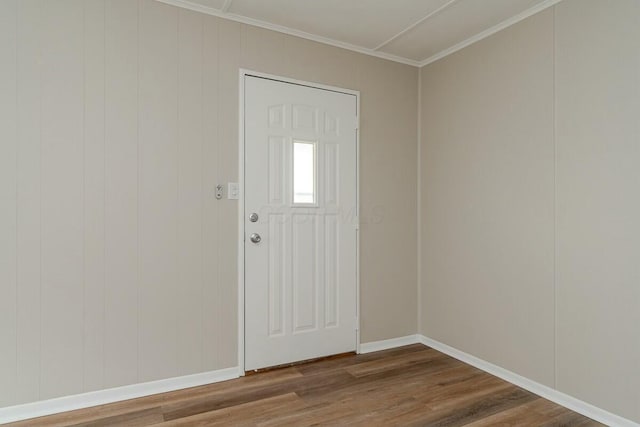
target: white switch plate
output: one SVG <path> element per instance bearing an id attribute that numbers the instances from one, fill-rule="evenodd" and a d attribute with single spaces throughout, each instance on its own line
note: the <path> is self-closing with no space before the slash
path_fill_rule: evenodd
<path id="1" fill-rule="evenodd" d="M 238 200 L 239 198 L 239 184 L 237 183 L 230 183 L 232 182 L 228 183 L 228 189 L 227 196 L 228 194 L 228 199 L 234 200 Z"/>

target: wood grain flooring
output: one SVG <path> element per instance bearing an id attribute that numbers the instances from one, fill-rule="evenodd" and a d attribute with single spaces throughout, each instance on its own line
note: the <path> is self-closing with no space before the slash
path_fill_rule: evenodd
<path id="1" fill-rule="evenodd" d="M 599 426 L 596 422 L 425 346 L 417 344 L 395 349 L 362 355 L 343 356 L 264 372 L 225 382 L 136 399 L 14 423 L 13 426 L 228 426 L 300 426 L 323 425 L 388 426 Z"/>

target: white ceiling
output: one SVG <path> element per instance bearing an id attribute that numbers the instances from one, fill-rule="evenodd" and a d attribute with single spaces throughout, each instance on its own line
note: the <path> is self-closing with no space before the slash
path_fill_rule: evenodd
<path id="1" fill-rule="evenodd" d="M 163 2 L 302 37 L 368 54 L 417 66 L 425 65 L 513 24 L 556 3 L 561 0 L 158 0 Z"/>

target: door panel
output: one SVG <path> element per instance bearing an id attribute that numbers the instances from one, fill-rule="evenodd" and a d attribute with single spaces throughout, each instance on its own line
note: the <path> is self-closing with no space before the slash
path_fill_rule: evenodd
<path id="1" fill-rule="evenodd" d="M 353 95 L 255 77 L 246 76 L 245 84 L 245 368 L 249 370 L 355 350 L 356 346 L 356 278 L 357 240 L 356 99 Z M 257 234 L 262 239 L 254 243 L 250 237 Z M 254 223 L 248 216 L 257 213 L 257 219 Z"/>

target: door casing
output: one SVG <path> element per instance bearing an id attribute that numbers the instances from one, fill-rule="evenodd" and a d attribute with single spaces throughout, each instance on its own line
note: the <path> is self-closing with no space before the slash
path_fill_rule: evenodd
<path id="1" fill-rule="evenodd" d="M 245 81 L 247 76 L 251 76 L 269 79 L 287 83 L 348 94 L 356 97 L 357 118 L 356 141 L 356 215 L 355 222 L 357 231 L 356 236 L 356 314 L 357 318 L 356 343 L 356 352 L 360 354 L 360 332 L 361 328 L 360 303 L 360 92 L 353 90 L 298 80 L 240 68 L 239 73 L 239 123 L 238 136 L 239 155 L 238 176 L 240 192 L 238 208 L 238 252 L 237 256 L 238 274 L 238 368 L 240 376 L 244 376 L 245 372 L 245 256 L 244 252 L 245 228 L 244 212 L 245 182 L 245 137 L 244 133 L 245 125 Z"/>

